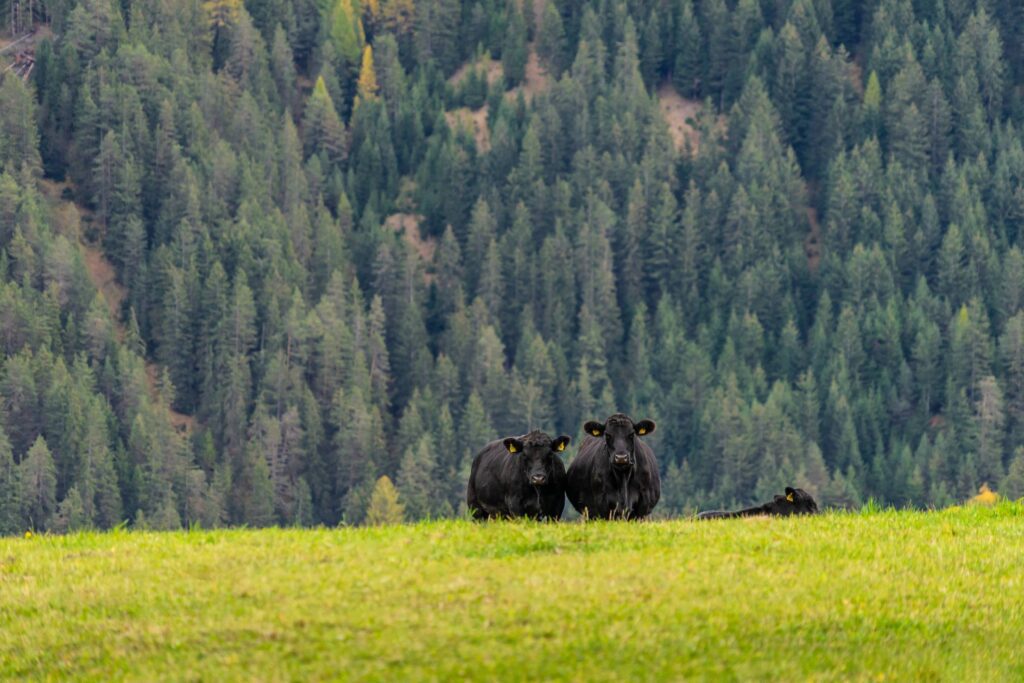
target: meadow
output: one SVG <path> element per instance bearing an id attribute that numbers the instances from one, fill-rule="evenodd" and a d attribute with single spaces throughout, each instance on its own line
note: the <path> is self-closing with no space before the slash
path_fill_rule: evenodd
<path id="1" fill-rule="evenodd" d="M 0 679 L 65 680 L 683 680 L 1024 680 L 1024 504 L 1004 504 L 925 512 L 870 510 L 805 518 L 630 523 L 434 522 L 375 528 L 224 530 L 158 533 L 124 531 L 0 539 Z"/>

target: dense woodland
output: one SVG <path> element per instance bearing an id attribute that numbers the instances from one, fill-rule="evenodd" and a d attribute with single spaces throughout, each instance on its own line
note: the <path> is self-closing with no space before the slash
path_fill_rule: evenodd
<path id="1" fill-rule="evenodd" d="M 618 410 L 659 422 L 651 438 L 664 477 L 662 515 L 761 500 L 788 484 L 803 486 L 825 505 L 943 506 L 966 498 L 984 482 L 1012 498 L 1024 495 L 1024 6 L 1014 0 L 421 0 L 37 0 L 36 66 L 28 83 L 8 76 L 0 89 L 0 530 L 141 527 L 364 523 L 377 479 L 391 477 L 408 519 L 460 514 L 470 459 L 485 441 L 534 427 L 578 437 L 583 422 Z M 655 93 L 668 85 L 700 106 L 685 146 L 675 146 Z M 101 247 L 126 295 L 113 312 L 89 276 L 84 244 Z M 546 73 L 546 88 L 523 88 L 532 54 Z M 458 110 L 480 111 L 484 137 L 450 114 Z M 419 235 L 395 229 L 394 213 L 419 217 Z M 79 220 L 57 220 L 73 200 Z"/>

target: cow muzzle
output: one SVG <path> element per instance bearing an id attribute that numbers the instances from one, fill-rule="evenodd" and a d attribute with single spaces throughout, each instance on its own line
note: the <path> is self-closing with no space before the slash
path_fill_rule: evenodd
<path id="1" fill-rule="evenodd" d="M 541 486 L 545 484 L 547 479 L 546 475 L 540 474 L 534 474 L 530 476 L 530 481 L 531 485 L 536 486 Z"/>
<path id="2" fill-rule="evenodd" d="M 632 460 L 629 453 L 614 453 L 612 457 L 612 464 L 619 467 L 624 467 L 632 464 Z"/>

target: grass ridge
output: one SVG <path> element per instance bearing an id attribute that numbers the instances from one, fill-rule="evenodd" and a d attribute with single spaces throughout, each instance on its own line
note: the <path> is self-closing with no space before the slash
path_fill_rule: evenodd
<path id="1" fill-rule="evenodd" d="M 994 506 L 966 506 L 931 512 L 878 510 L 802 518 L 628 523 L 548 524 L 525 521 L 479 524 L 453 519 L 382 528 L 197 530 L 186 532 L 110 532 L 0 539 L 0 680 L 68 680 L 734 680 L 798 678 L 802 680 L 1021 680 L 1024 676 L 1024 570 L 1024 504 L 1004 502 Z"/>

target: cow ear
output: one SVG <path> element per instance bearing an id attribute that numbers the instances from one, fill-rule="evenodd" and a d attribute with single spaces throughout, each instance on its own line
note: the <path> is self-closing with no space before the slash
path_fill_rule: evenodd
<path id="1" fill-rule="evenodd" d="M 786 487 L 785 490 L 786 496 L 786 500 L 790 502 L 794 502 L 795 490 L 791 487 Z"/>
<path id="2" fill-rule="evenodd" d="M 509 437 L 503 440 L 503 444 L 509 453 L 513 454 L 519 452 L 523 451 L 523 446 L 522 442 L 517 439 L 513 437 Z"/>
<path id="3" fill-rule="evenodd" d="M 600 437 L 604 432 L 605 428 L 604 424 L 594 421 L 587 421 L 584 426 L 584 431 L 591 436 Z"/>
<path id="4" fill-rule="evenodd" d="M 552 450 L 559 452 L 564 452 L 566 448 L 571 442 L 571 437 L 565 435 L 561 435 L 552 441 L 551 446 Z"/>
<path id="5" fill-rule="evenodd" d="M 642 436 L 650 434 L 655 431 L 656 425 L 654 421 L 646 419 L 634 424 L 636 434 Z"/>

